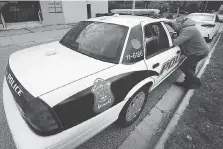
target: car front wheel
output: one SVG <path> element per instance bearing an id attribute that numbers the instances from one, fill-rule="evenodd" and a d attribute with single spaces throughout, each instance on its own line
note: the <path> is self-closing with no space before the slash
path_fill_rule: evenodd
<path id="1" fill-rule="evenodd" d="M 148 97 L 148 92 L 145 88 L 141 88 L 143 89 L 138 90 L 129 100 L 125 105 L 121 112 L 117 121 L 116 124 L 121 127 L 126 127 L 134 123 L 137 119 L 141 113 L 145 105 L 147 97 Z"/>

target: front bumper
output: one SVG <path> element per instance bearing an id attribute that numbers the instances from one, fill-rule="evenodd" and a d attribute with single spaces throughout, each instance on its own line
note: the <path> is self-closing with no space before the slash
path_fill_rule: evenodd
<path id="1" fill-rule="evenodd" d="M 68 149 L 76 147 L 84 142 L 105 128 L 117 119 L 120 112 L 126 101 L 122 102 L 101 114 L 76 126 L 57 134 L 50 136 L 44 137 L 36 135 L 28 126 L 22 117 L 17 107 L 13 97 L 6 82 L 4 77 L 3 90 L 3 102 L 7 120 L 9 127 L 17 149 L 59 149 L 57 148 L 64 149 Z"/>

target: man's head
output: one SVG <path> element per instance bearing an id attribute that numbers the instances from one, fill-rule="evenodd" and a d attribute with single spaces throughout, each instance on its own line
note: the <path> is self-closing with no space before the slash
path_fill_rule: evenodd
<path id="1" fill-rule="evenodd" d="M 184 24 L 183 23 L 185 22 L 186 18 L 184 17 L 180 17 L 176 18 L 173 22 L 173 29 L 177 32 L 178 32 L 184 28 Z"/>

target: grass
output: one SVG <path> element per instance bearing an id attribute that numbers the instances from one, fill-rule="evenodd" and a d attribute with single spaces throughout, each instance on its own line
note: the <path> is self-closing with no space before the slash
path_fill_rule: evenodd
<path id="1" fill-rule="evenodd" d="M 222 35 L 208 65 L 207 66 L 205 71 L 201 78 L 203 82 L 203 86 L 199 89 L 195 91 L 193 96 L 190 101 L 190 103 L 179 122 L 176 127 L 174 131 L 170 136 L 165 144 L 165 149 L 223 149 L 223 35 Z"/>

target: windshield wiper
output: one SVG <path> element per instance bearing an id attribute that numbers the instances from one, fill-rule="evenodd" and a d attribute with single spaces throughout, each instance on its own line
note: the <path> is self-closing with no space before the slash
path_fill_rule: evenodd
<path id="1" fill-rule="evenodd" d="M 64 43 L 65 42 L 61 41 L 60 42 L 62 45 L 75 51 L 78 51 L 78 46 L 72 44 L 68 42 Z"/>
<path id="2" fill-rule="evenodd" d="M 85 53 L 86 55 L 95 59 L 106 62 L 113 63 L 117 63 L 111 60 L 108 60 L 108 57 L 102 55 L 98 55 L 93 53 L 88 52 L 90 53 Z"/>

